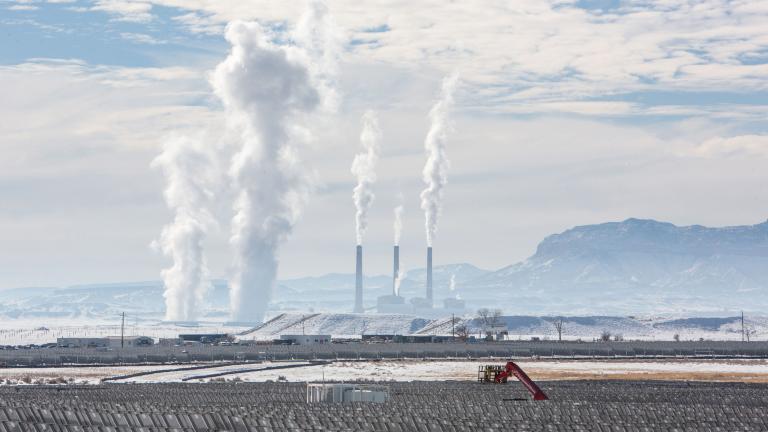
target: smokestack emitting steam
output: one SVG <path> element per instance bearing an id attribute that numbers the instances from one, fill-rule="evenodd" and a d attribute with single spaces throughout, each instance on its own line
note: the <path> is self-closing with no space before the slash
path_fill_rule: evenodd
<path id="1" fill-rule="evenodd" d="M 399 296 L 399 291 L 402 283 L 407 277 L 407 272 L 405 271 L 401 268 L 400 269 L 399 267 L 397 276 L 395 282 L 395 286 L 394 295 Z"/>
<path id="2" fill-rule="evenodd" d="M 403 224 L 402 223 L 402 218 L 404 210 L 403 205 L 398 205 L 394 210 L 394 243 L 397 247 L 400 242 Z"/>
<path id="3" fill-rule="evenodd" d="M 394 260 L 393 283 L 393 295 L 398 296 L 399 294 L 399 290 L 402 280 L 406 275 L 400 270 L 399 247 L 402 230 L 402 217 L 404 209 L 403 205 L 401 204 L 394 208 Z M 402 200 L 402 195 L 399 195 L 397 199 Z"/>
<path id="4" fill-rule="evenodd" d="M 425 147 L 427 154 L 427 160 L 423 172 L 423 179 L 427 187 L 421 192 L 421 207 L 425 213 L 425 221 L 427 246 L 431 248 L 437 228 L 438 219 L 442 206 L 443 190 L 447 182 L 447 172 L 449 165 L 446 152 L 447 117 L 453 104 L 453 95 L 459 76 L 455 74 L 443 79 L 441 97 L 432 108 L 429 114 L 431 125 L 425 140 Z"/>
<path id="5" fill-rule="evenodd" d="M 426 293 L 426 298 L 430 306 L 434 305 L 433 304 L 433 288 L 432 265 L 432 248 L 431 246 L 427 248 L 427 270 Z"/>
<path id="6" fill-rule="evenodd" d="M 364 152 L 358 154 L 354 157 L 351 169 L 357 180 L 357 184 L 353 190 L 353 199 L 356 209 L 356 239 L 357 243 L 356 254 L 356 284 L 354 313 L 363 313 L 362 296 L 363 283 L 362 266 L 362 247 L 364 235 L 368 224 L 368 212 L 375 198 L 372 187 L 376 180 L 375 167 L 378 160 L 381 134 L 375 112 L 369 110 L 364 113 L 362 119 L 363 127 L 360 138 Z"/>
<path id="7" fill-rule="evenodd" d="M 215 223 L 207 208 L 209 200 L 213 194 L 210 187 L 213 182 L 211 177 L 212 169 L 211 160 L 201 140 L 177 135 L 164 143 L 162 154 L 152 161 L 152 166 L 161 168 L 166 178 L 165 199 L 169 208 L 175 212 L 174 220 L 163 228 L 159 242 L 154 244 L 160 246 L 162 252 L 173 260 L 173 265 L 161 272 L 165 288 L 166 319 L 174 321 L 189 321 L 197 319 L 205 296 L 211 286 L 204 251 L 204 243 L 209 227 Z"/>
<path id="8" fill-rule="evenodd" d="M 353 312 L 356 313 L 363 313 L 362 293 L 363 285 L 363 275 L 362 262 L 363 258 L 361 245 L 356 245 L 356 274 L 355 297 L 355 304 Z"/>
<path id="9" fill-rule="evenodd" d="M 288 237 L 299 215 L 307 194 L 308 183 L 305 173 L 298 164 L 295 144 L 308 134 L 303 121 L 325 103 L 331 93 L 327 81 L 330 69 L 327 55 L 328 43 L 322 43 L 323 35 L 329 35 L 330 22 L 324 4 L 313 2 L 297 28 L 289 37 L 279 37 L 255 22 L 234 21 L 227 26 L 226 38 L 232 47 L 228 57 L 217 66 L 211 77 L 211 85 L 225 107 L 229 136 L 235 137 L 237 151 L 231 162 L 230 173 L 237 198 L 234 207 L 231 243 L 235 251 L 234 274 L 231 281 L 230 298 L 232 319 L 238 321 L 262 321 L 270 299 L 277 272 L 279 247 Z"/>
<path id="10" fill-rule="evenodd" d="M 398 295 L 399 282 L 398 281 L 400 277 L 399 260 L 399 245 L 395 245 L 393 253 L 393 295 Z"/>
<path id="11" fill-rule="evenodd" d="M 425 149 L 427 153 L 427 159 L 423 172 L 423 179 L 427 187 L 421 192 L 421 207 L 425 213 L 425 222 L 427 246 L 427 267 L 426 298 L 429 305 L 433 305 L 432 268 L 432 247 L 437 227 L 438 220 L 442 207 L 443 190 L 447 182 L 447 172 L 449 165 L 446 152 L 447 117 L 453 104 L 453 95 L 458 79 L 458 75 L 454 74 L 443 79 L 440 98 L 431 109 L 429 114 L 431 125 L 425 140 Z"/>
<path id="12" fill-rule="evenodd" d="M 381 134 L 375 112 L 369 110 L 362 116 L 363 127 L 360 138 L 364 152 L 357 154 L 354 158 L 351 169 L 357 180 L 357 184 L 353 191 L 353 198 L 356 209 L 356 239 L 358 245 L 362 245 L 364 236 L 368 223 L 368 212 L 375 198 L 372 187 L 376 180 L 375 168 L 379 157 Z"/>

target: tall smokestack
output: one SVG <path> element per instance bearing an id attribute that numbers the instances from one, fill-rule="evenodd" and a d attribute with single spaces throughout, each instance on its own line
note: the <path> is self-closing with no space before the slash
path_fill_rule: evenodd
<path id="1" fill-rule="evenodd" d="M 363 313 L 362 292 L 363 287 L 362 252 L 362 246 L 357 244 L 356 251 L 356 279 L 355 300 L 354 313 Z"/>
<path id="2" fill-rule="evenodd" d="M 393 295 L 398 295 L 398 288 L 397 290 L 399 275 L 399 245 L 394 245 L 394 253 L 393 276 Z"/>
<path id="3" fill-rule="evenodd" d="M 427 269 L 426 292 L 426 298 L 430 308 L 433 304 L 433 289 L 432 266 L 432 248 L 431 246 L 427 248 Z"/>

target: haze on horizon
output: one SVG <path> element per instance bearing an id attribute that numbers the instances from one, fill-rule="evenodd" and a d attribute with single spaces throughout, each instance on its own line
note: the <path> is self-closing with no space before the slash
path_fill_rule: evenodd
<path id="1" fill-rule="evenodd" d="M 768 218 L 768 120 L 768 4 L 745 1 L 654 2 L 614 1 L 423 2 L 397 7 L 330 0 L 327 8 L 339 25 L 338 108 L 313 124 L 314 137 L 300 155 L 315 189 L 280 254 L 279 279 L 353 270 L 356 238 L 350 162 L 359 151 L 361 115 L 375 109 L 382 134 L 375 186 L 375 202 L 368 212 L 365 261 L 367 274 L 388 274 L 391 264 L 393 209 L 403 202 L 402 262 L 404 269 L 424 267 L 425 233 L 419 195 L 423 189 L 424 139 L 430 125 L 428 116 L 445 76 L 460 72 L 446 145 L 450 168 L 435 245 L 435 265 L 466 261 L 491 270 L 526 259 L 545 236 L 576 226 L 638 217 L 686 225 L 726 226 L 758 224 Z M 150 167 L 170 134 L 221 125 L 223 109 L 207 79 L 230 50 L 223 33 L 229 20 L 255 20 L 278 34 L 295 25 L 304 2 L 262 1 L 222 2 L 155 0 L 2 0 L 0 6 L 4 42 L 0 44 L 0 135 L 3 153 L 0 168 L 0 288 L 157 279 L 169 260 L 149 247 L 173 216 L 163 200 L 163 173 Z M 233 268 L 229 243 L 232 196 L 217 195 L 212 211 L 222 223 L 212 225 L 205 244 L 211 276 L 227 278 Z"/>

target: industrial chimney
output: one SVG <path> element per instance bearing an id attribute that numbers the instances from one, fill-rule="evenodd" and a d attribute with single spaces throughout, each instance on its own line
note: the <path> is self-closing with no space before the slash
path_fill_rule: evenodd
<path id="1" fill-rule="evenodd" d="M 393 290 L 392 295 L 398 295 L 397 291 L 397 287 L 399 275 L 399 245 L 394 245 L 394 253 L 393 276 Z"/>
<path id="2" fill-rule="evenodd" d="M 355 299 L 355 304 L 353 312 L 356 313 L 363 313 L 363 303 L 362 298 L 363 280 L 362 257 L 362 246 L 357 244 L 356 251 L 356 276 Z"/>
<path id="3" fill-rule="evenodd" d="M 432 266 L 432 248 L 431 246 L 427 248 L 427 268 L 426 291 L 426 297 L 427 303 L 431 308 L 433 305 L 433 289 Z"/>

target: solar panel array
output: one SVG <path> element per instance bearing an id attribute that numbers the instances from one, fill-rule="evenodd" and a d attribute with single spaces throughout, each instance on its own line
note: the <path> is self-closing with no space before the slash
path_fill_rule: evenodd
<path id="1" fill-rule="evenodd" d="M 155 346 L 108 350 L 89 348 L 65 348 L 0 350 L 0 365 L 23 366 L 73 364 L 176 363 L 207 361 L 307 360 L 428 358 L 546 357 L 621 357 L 642 358 L 658 356 L 715 357 L 768 357 L 768 342 L 737 342 L 715 341 L 691 342 L 639 341 L 615 342 L 554 342 L 508 341 L 497 343 L 381 343 L 370 344 L 360 343 L 286 346 L 282 345 L 249 345 L 215 346 L 209 345 L 182 347 Z"/>
<path id="2" fill-rule="evenodd" d="M 540 383 L 550 401 L 534 402 L 518 382 L 498 385 L 469 382 L 434 382 L 388 383 L 391 399 L 385 404 L 357 403 L 305 403 L 306 385 L 301 383 L 116 384 L 92 386 L 0 386 L 0 432 L 11 431 L 260 431 L 328 430 L 339 431 L 493 431 L 510 430 L 553 431 L 768 431 L 768 385 L 731 383 L 639 382 L 604 381 L 562 381 Z"/>

